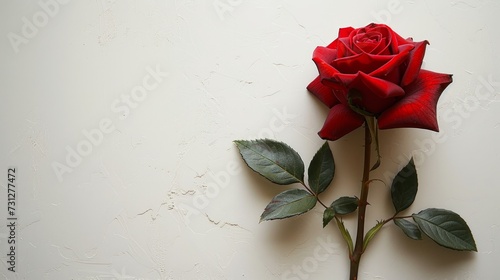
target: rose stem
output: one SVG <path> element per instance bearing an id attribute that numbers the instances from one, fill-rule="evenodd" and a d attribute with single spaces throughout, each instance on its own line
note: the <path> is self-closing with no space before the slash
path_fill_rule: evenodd
<path id="1" fill-rule="evenodd" d="M 372 141 L 370 133 L 369 124 L 365 121 L 365 130 L 364 159 L 363 175 L 361 187 L 361 192 L 359 200 L 358 217 L 358 225 L 357 230 L 355 247 L 353 252 L 350 258 L 350 280 L 357 280 L 358 276 L 358 270 L 360 262 L 361 257 L 363 253 L 364 225 L 367 202 L 369 187 L 370 157 L 371 159 L 371 143 Z"/>

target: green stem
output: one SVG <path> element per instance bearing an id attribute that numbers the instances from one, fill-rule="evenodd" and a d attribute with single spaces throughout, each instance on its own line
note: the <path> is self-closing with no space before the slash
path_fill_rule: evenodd
<path id="1" fill-rule="evenodd" d="M 407 215 L 409 216 L 394 216 L 388 219 L 381 221 L 384 223 L 382 224 L 387 224 L 389 222 L 393 220 L 400 219 L 406 219 L 414 217 L 411 215 Z"/>
<path id="2" fill-rule="evenodd" d="M 369 175 L 370 171 L 371 149 L 372 138 L 370 133 L 369 124 L 365 122 L 365 127 L 364 158 L 363 176 L 362 178 L 361 191 L 359 200 L 358 217 L 358 223 L 356 237 L 356 241 L 353 253 L 350 257 L 350 280 L 357 280 L 360 261 L 363 253 L 364 234 L 364 230 L 366 210 L 369 188 Z"/>

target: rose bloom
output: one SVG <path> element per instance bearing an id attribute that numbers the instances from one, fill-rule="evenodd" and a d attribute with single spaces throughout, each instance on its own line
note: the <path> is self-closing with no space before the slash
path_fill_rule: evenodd
<path id="1" fill-rule="evenodd" d="M 410 38 L 404 39 L 389 27 L 385 25 L 372 23 L 365 27 L 356 29 L 351 27 L 341 28 L 337 39 L 326 47 L 318 46 L 313 53 L 313 59 L 319 71 L 319 76 L 308 85 L 307 89 L 331 109 L 319 134 L 322 139 L 336 140 L 364 124 L 365 116 L 375 116 L 380 129 L 401 128 L 420 128 L 438 131 L 436 108 L 439 97 L 444 90 L 452 81 L 451 75 L 432 72 L 420 69 L 428 41 L 415 42 Z"/>

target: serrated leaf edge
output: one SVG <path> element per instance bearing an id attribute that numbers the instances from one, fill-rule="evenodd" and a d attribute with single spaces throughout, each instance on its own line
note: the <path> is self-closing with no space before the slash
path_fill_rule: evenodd
<path id="1" fill-rule="evenodd" d="M 233 142 L 237 145 L 238 149 L 238 151 L 246 165 L 255 172 L 257 173 L 266 179 L 270 181 L 279 185 L 289 185 L 278 182 L 267 177 L 263 174 L 251 167 L 248 163 L 244 157 L 239 145 L 241 145 L 257 154 L 261 155 L 261 156 L 277 166 L 278 166 L 284 171 L 288 174 L 289 174 L 291 178 L 295 179 L 297 181 L 288 184 L 290 184 L 297 183 L 303 183 L 303 175 L 302 173 L 302 178 L 298 178 L 294 175 L 289 172 L 289 171 L 279 164 L 275 163 L 274 161 L 252 149 L 248 146 L 243 144 L 242 142 L 247 142 L 265 141 L 269 141 L 273 142 L 277 144 L 282 144 L 288 148 L 294 153 L 296 154 L 301 161 L 302 168 L 303 166 L 304 168 L 304 164 L 299 154 L 292 148 L 287 144 L 283 142 L 277 141 L 272 139 L 264 138 L 266 139 L 244 140 L 234 140 Z"/>
<path id="2" fill-rule="evenodd" d="M 414 221 L 415 221 L 421 231 L 432 240 L 437 244 L 443 247 L 454 250 L 459 251 L 473 251 L 477 252 L 477 246 L 474 239 L 471 231 L 465 220 L 458 214 L 452 211 L 444 209 L 433 208 L 430 208 L 423 210 L 416 214 L 411 215 Z M 430 210 L 432 209 L 437 210 L 441 210 L 450 212 L 455 215 L 456 215 L 461 219 L 471 235 L 473 244 L 469 244 L 474 246 L 470 249 L 462 249 L 444 245 L 439 242 L 433 238 L 424 230 L 420 224 L 415 218 L 416 217 L 421 220 L 428 222 L 429 224 L 433 224 L 434 226 L 438 227 L 437 225 L 430 222 L 429 221 L 417 216 L 419 214 L 426 210 Z M 460 240 L 467 244 L 469 243 L 462 239 L 457 237 Z"/>
<path id="3" fill-rule="evenodd" d="M 303 212 L 294 214 L 288 216 L 282 217 L 278 217 L 267 219 L 268 218 L 263 218 L 263 216 L 268 208 L 277 196 L 281 195 L 287 192 L 297 190 L 302 191 L 307 193 L 307 191 L 300 189 L 289 189 L 276 195 L 266 207 L 260 217 L 260 219 L 259 223 L 263 222 L 264 221 L 279 220 L 293 217 L 304 214 L 308 212 L 314 208 L 317 203 L 317 197 L 308 193 L 308 195 L 300 198 L 299 200 L 300 200 L 307 198 L 314 198 L 315 203 L 312 207 Z M 292 202 L 297 202 L 298 200 L 296 200 Z"/>

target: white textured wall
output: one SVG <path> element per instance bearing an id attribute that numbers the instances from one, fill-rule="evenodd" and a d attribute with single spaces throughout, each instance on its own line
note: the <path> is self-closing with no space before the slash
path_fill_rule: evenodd
<path id="1" fill-rule="evenodd" d="M 340 26 L 363 26 L 371 22 L 386 22 L 404 37 L 430 41 L 424 64 L 425 69 L 454 74 L 454 81 L 443 94 L 439 104 L 440 134 L 410 128 L 381 132 L 383 164 L 373 177 L 385 179 L 384 171 L 395 172 L 412 152 L 417 159 L 420 190 L 411 212 L 430 207 L 448 208 L 462 215 L 473 230 L 480 253 L 464 253 L 444 250 L 428 239 L 411 242 L 392 224 L 386 226 L 369 247 L 361 266 L 360 279 L 426 279 L 481 280 L 497 279 L 500 237 L 499 220 L 500 115 L 499 2 L 490 0 L 424 1 L 389 0 L 375 1 L 272 1 L 266 0 L 66 1 L 43 0 L 37 1 L 2 1 L 0 12 L 0 187 L 0 266 L 3 279 L 347 279 L 347 251 L 335 227 L 321 228 L 321 208 L 299 217 L 282 221 L 258 223 L 261 212 L 272 196 L 285 189 L 266 182 L 245 167 L 231 140 L 269 137 L 288 142 L 308 162 L 322 143 L 317 135 L 328 110 L 304 89 L 318 73 L 311 59 L 313 48 L 333 41 Z M 361 129 L 332 144 L 338 174 L 324 201 L 343 195 L 356 195 L 361 174 L 362 134 Z M 7 167 L 16 166 L 17 199 L 16 210 L 16 274 L 8 270 Z M 371 191 L 368 226 L 392 214 L 387 189 L 379 184 Z M 354 218 L 346 218 L 347 227 L 354 233 Z M 73 150 L 85 153 L 81 158 L 72 154 Z M 85 139 L 90 132 L 95 143 Z"/>

